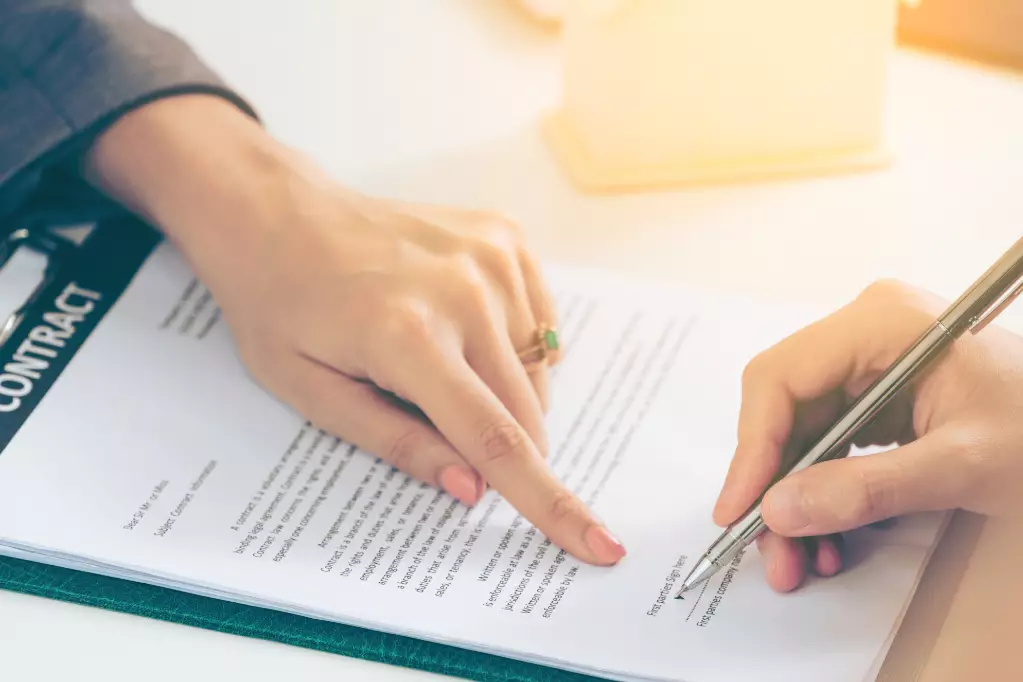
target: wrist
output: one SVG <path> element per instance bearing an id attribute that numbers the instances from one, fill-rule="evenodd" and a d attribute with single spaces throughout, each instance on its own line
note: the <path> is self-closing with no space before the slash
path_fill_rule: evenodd
<path id="1" fill-rule="evenodd" d="M 254 120 L 227 101 L 208 95 L 183 95 L 154 102 L 124 116 L 96 141 L 86 158 L 84 172 L 90 182 L 161 229 L 197 265 L 219 253 L 241 255 L 249 245 L 265 240 L 265 231 L 277 229 L 283 221 L 266 218 L 281 214 L 312 180 L 294 153 L 272 138 Z"/>

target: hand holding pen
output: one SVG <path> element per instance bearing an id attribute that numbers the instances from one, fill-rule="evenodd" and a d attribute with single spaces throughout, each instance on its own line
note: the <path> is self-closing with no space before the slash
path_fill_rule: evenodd
<path id="1" fill-rule="evenodd" d="M 841 570 L 841 532 L 914 512 L 961 508 L 985 514 L 1004 515 L 1023 512 L 1023 338 L 993 325 L 976 334 L 1018 294 L 1023 273 L 1023 239 L 950 307 L 926 293 L 896 282 L 877 282 L 846 307 L 802 330 L 752 360 L 744 374 L 736 453 L 713 514 L 716 523 L 729 527 L 687 579 L 689 589 L 708 578 L 755 538 L 763 555 L 769 583 L 780 592 L 797 588 L 809 570 L 828 577 Z M 893 445 L 898 447 L 878 454 L 845 458 L 851 446 Z"/>

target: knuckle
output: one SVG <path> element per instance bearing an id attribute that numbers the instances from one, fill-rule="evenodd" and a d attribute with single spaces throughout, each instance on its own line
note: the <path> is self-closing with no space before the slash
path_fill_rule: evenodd
<path id="1" fill-rule="evenodd" d="M 948 434 L 948 443 L 947 447 L 962 460 L 969 463 L 982 463 L 985 457 L 979 438 L 964 429 Z"/>
<path id="2" fill-rule="evenodd" d="M 455 282 L 460 286 L 467 288 L 481 288 L 486 284 L 483 272 L 477 257 L 476 250 L 472 246 L 468 247 L 452 255 L 447 267 L 449 280 Z"/>
<path id="3" fill-rule="evenodd" d="M 886 518 L 897 508 L 896 490 L 887 476 L 875 474 L 870 474 L 860 471 L 857 490 L 842 520 L 850 525 L 857 525 Z"/>
<path id="4" fill-rule="evenodd" d="M 760 383 L 766 375 L 767 368 L 771 363 L 768 350 L 757 355 L 747 363 L 742 372 L 741 381 L 743 387 L 748 388 Z"/>
<path id="5" fill-rule="evenodd" d="M 391 341 L 406 342 L 417 342 L 430 337 L 431 313 L 428 305 L 424 302 L 409 298 L 399 298 L 385 304 L 381 322 L 383 336 Z"/>
<path id="6" fill-rule="evenodd" d="M 401 434 L 393 440 L 386 454 L 386 460 L 394 467 L 407 472 L 411 464 L 417 453 L 422 449 L 423 439 L 420 434 L 414 430 L 410 429 Z"/>
<path id="7" fill-rule="evenodd" d="M 475 257 L 483 267 L 490 271 L 501 274 L 512 273 L 518 269 L 516 251 L 502 244 L 487 240 L 479 240 L 474 246 Z"/>
<path id="8" fill-rule="evenodd" d="M 477 213 L 476 217 L 478 224 L 484 226 L 485 230 L 493 234 L 502 239 L 511 239 L 517 242 L 522 235 L 522 230 L 520 225 L 509 217 L 499 212 L 484 211 Z"/>
<path id="9" fill-rule="evenodd" d="M 548 506 L 548 512 L 547 516 L 552 524 L 557 524 L 567 519 L 577 515 L 579 511 L 579 503 L 576 497 L 566 490 L 561 490 L 555 493 Z"/>
<path id="10" fill-rule="evenodd" d="M 926 313 L 930 315 L 943 307 L 940 301 L 935 297 L 914 286 L 896 278 L 883 278 L 873 282 L 863 289 L 859 297 L 858 301 L 883 310 L 890 310 L 894 315 L 898 312 Z"/>
<path id="11" fill-rule="evenodd" d="M 520 269 L 516 250 L 491 241 L 481 240 L 474 245 L 473 250 L 477 262 L 480 268 L 490 276 L 496 283 L 507 291 L 515 291 L 517 282 L 520 281 Z"/>
<path id="12" fill-rule="evenodd" d="M 912 287 L 901 280 L 893 278 L 882 278 L 872 282 L 864 288 L 860 295 L 860 298 L 872 301 L 879 301 L 900 300 L 909 296 L 913 291 Z"/>
<path id="13" fill-rule="evenodd" d="M 452 266 L 451 281 L 455 283 L 457 288 L 457 300 L 469 311 L 475 314 L 490 308 L 491 302 L 491 291 L 487 280 L 479 264 L 471 254 L 463 253 L 457 258 Z"/>
<path id="14" fill-rule="evenodd" d="M 495 222 L 496 226 L 505 236 L 509 240 L 513 243 L 518 244 L 522 243 L 524 239 L 524 233 L 519 223 L 504 216 L 498 215 Z"/>
<path id="15" fill-rule="evenodd" d="M 500 423 L 485 425 L 480 431 L 480 441 L 485 462 L 489 464 L 500 463 L 515 463 L 525 459 L 527 450 L 526 445 L 527 438 L 523 430 L 518 425 L 511 423 Z"/>
<path id="16" fill-rule="evenodd" d="M 992 470 L 992 449 L 984 438 L 973 433 L 963 430 L 950 435 L 948 445 L 949 451 L 959 463 L 957 480 L 962 491 L 968 494 L 982 493 L 989 478 Z"/>
<path id="17" fill-rule="evenodd" d="M 546 286 L 544 269 L 538 264 L 536 255 L 529 246 L 521 245 L 515 249 L 513 256 L 518 267 L 524 274 L 537 279 Z"/>

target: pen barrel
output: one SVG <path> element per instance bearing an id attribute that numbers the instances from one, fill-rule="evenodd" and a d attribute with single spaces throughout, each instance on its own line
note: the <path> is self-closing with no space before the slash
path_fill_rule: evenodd
<path id="1" fill-rule="evenodd" d="M 818 463 L 843 456 L 855 437 L 904 387 L 915 379 L 931 362 L 933 358 L 946 350 L 956 338 L 944 325 L 937 321 L 869 387 L 865 390 L 849 408 L 786 474 L 791 474 Z"/>
<path id="2" fill-rule="evenodd" d="M 955 337 L 967 330 L 978 331 L 997 314 L 1014 298 L 1020 294 L 1023 283 L 1023 239 L 1020 239 L 1006 252 L 957 299 L 948 308 L 937 321 Z"/>
<path id="3" fill-rule="evenodd" d="M 733 561 L 735 557 L 767 529 L 760 513 L 760 507 L 759 503 L 741 518 L 728 527 L 708 549 L 704 556 L 718 570 L 722 569 Z"/>

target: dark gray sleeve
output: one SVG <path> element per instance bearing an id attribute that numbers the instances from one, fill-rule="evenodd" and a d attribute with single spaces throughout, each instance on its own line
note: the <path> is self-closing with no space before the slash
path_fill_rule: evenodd
<path id="1" fill-rule="evenodd" d="M 0 0 L 0 217 L 11 212 L 38 184 L 44 171 L 80 153 L 99 133 L 124 113 L 153 100 L 175 94 L 204 92 L 220 95 L 254 116 L 250 107 L 228 87 L 177 37 L 145 21 L 132 7 L 130 0 Z"/>

